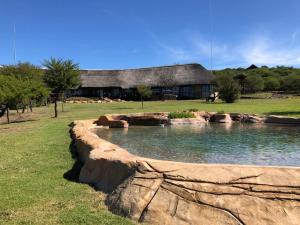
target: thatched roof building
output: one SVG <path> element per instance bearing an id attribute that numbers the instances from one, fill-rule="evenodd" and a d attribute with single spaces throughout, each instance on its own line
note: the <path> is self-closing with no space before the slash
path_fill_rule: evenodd
<path id="1" fill-rule="evenodd" d="M 75 94 L 85 96 L 114 97 L 112 98 L 127 96 L 131 96 L 135 95 L 134 92 L 137 86 L 142 85 L 148 86 L 152 88 L 154 93 L 159 94 L 166 92 L 166 89 L 171 90 L 176 93 L 179 97 L 181 93 L 186 92 L 183 96 L 187 96 L 187 98 L 199 98 L 209 94 L 211 90 L 210 83 L 212 79 L 212 74 L 199 64 L 185 64 L 181 65 L 177 65 L 134 69 L 114 70 L 81 70 L 81 85 Z"/>
<path id="2" fill-rule="evenodd" d="M 154 87 L 160 87 L 165 86 L 164 81 L 167 79 L 175 84 L 180 85 L 208 84 L 210 84 L 212 77 L 211 73 L 207 71 L 204 67 L 199 64 L 186 64 L 184 65 L 180 65 L 166 66 L 146 68 L 135 69 L 115 70 L 81 70 L 81 77 L 82 83 L 81 87 L 120 87 L 124 89 L 133 88 L 142 85 Z"/>

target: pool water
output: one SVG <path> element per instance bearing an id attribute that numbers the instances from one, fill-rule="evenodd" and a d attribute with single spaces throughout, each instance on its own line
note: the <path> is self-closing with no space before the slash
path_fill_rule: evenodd
<path id="1" fill-rule="evenodd" d="M 234 124 L 211 124 L 207 125 L 183 125 L 160 127 L 150 127 L 138 126 L 127 129 L 101 129 L 97 131 L 98 136 L 122 147 L 136 155 L 158 159 L 187 162 L 204 163 L 223 163 L 244 164 L 294 166 L 300 166 L 300 127 L 295 126 L 269 125 Z"/>

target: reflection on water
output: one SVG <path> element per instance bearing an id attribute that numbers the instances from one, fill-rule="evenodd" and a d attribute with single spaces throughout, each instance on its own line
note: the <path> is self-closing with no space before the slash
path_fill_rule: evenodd
<path id="1" fill-rule="evenodd" d="M 300 166 L 300 127 L 290 126 L 268 125 L 230 124 L 210 124 L 201 126 L 197 125 L 184 125 L 161 127 L 146 127 L 140 126 L 127 129 L 101 129 L 97 132 L 100 137 L 120 146 L 137 155 L 159 159 L 189 162 L 206 163 L 229 163 L 242 164 L 275 165 Z"/>

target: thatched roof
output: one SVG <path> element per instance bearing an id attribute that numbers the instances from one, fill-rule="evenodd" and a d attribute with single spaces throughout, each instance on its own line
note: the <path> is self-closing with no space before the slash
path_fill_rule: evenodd
<path id="1" fill-rule="evenodd" d="M 171 83 L 178 85 L 209 84 L 212 78 L 211 73 L 207 71 L 204 67 L 199 64 L 186 64 L 182 65 L 165 66 L 157 67 L 135 69 L 115 70 L 81 70 L 81 80 L 82 82 L 81 87 L 113 87 L 132 88 L 140 85 L 161 87 Z"/>

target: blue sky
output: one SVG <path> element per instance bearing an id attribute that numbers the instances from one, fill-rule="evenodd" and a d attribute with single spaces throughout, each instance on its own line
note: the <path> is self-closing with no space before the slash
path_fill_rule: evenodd
<path id="1" fill-rule="evenodd" d="M 40 65 L 44 59 L 51 57 L 70 58 L 80 64 L 81 68 L 131 68 L 153 66 L 180 63 L 187 63 L 198 62 L 210 69 L 210 41 L 212 36 L 213 44 L 213 68 L 218 69 L 228 67 L 244 67 L 252 64 L 273 66 L 275 65 L 300 66 L 300 0 L 212 0 L 212 35 L 209 8 L 209 0 L 125 0 L 84 0 L 0 0 L 1 15 L 0 20 L 0 64 L 13 64 L 13 24 L 16 23 L 16 44 L 18 61 L 27 61 Z"/>

